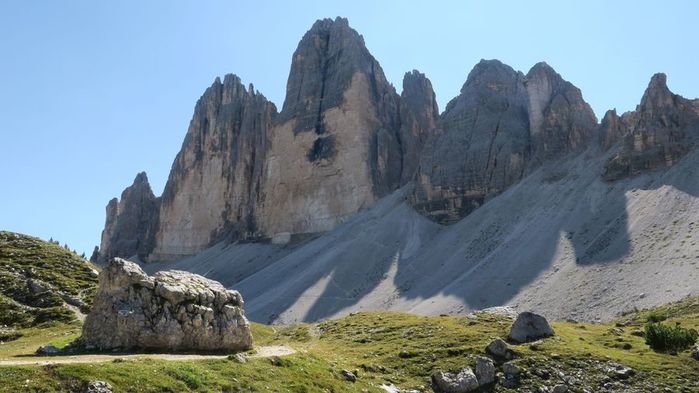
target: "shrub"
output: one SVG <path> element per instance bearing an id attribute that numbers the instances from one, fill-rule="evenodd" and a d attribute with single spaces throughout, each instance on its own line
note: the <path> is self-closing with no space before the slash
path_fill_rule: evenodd
<path id="1" fill-rule="evenodd" d="M 696 342 L 699 337 L 699 333 L 694 329 L 688 329 L 681 327 L 678 322 L 674 327 L 660 323 L 650 322 L 645 327 L 645 333 L 646 343 L 653 349 L 657 351 L 679 351 L 690 347 Z"/>
<path id="2" fill-rule="evenodd" d="M 658 311 L 654 311 L 649 314 L 647 318 L 647 321 L 653 323 L 664 321 L 667 319 L 667 315 L 665 313 Z"/>

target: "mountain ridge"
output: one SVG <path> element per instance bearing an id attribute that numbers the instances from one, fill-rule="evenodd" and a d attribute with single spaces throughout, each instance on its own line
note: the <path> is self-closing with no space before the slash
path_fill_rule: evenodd
<path id="1" fill-rule="evenodd" d="M 156 200 L 158 213 L 136 214 L 132 211 L 151 211 L 124 199 L 112 203 L 124 218 L 108 219 L 97 260 L 118 256 L 146 261 L 177 261 L 143 266 L 147 270 L 173 267 L 199 272 L 245 292 L 252 319 L 277 322 L 309 321 L 367 308 L 385 308 L 430 313 L 452 313 L 504 304 L 541 310 L 561 318 L 608 319 L 628 306 L 650 306 L 696 293 L 693 231 L 691 211 L 698 188 L 690 164 L 696 160 L 695 140 L 699 132 L 699 100 L 686 99 L 669 91 L 664 73 L 653 76 L 636 110 L 619 115 L 611 109 L 599 121 L 580 91 L 543 61 L 534 65 L 526 74 L 496 60 L 483 60 L 474 67 L 459 93 L 440 114 L 429 78 L 418 71 L 406 72 L 400 96 L 388 81 L 360 35 L 343 18 L 320 20 L 305 34 L 294 54 L 282 112 L 234 75 L 215 81 L 200 100 L 162 198 Z M 674 266 L 669 277 L 678 290 L 658 294 L 646 275 L 661 275 L 667 262 Z M 668 241 L 654 232 L 660 226 L 674 235 L 687 230 L 686 240 L 666 255 L 654 247 Z M 621 272 L 638 281 L 644 297 L 631 294 L 633 281 L 617 286 Z M 623 267 L 630 264 L 645 274 L 638 277 Z M 157 217 L 156 225 L 146 219 L 133 223 L 133 217 Z M 118 226 L 138 229 L 115 236 Z M 114 252 L 112 244 L 131 244 Z M 568 296 L 552 299 L 549 291 Z"/>

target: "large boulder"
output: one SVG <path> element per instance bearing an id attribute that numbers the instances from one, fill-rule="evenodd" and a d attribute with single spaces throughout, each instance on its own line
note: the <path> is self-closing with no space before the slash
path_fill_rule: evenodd
<path id="1" fill-rule="evenodd" d="M 108 349 L 154 349 L 170 351 L 182 350 L 237 351 L 252 348 L 252 339 L 249 324 L 243 313 L 243 299 L 237 291 L 228 290 L 219 283 L 195 274 L 179 271 L 161 271 L 150 278 L 137 264 L 115 257 L 100 274 L 98 290 L 91 313 L 86 317 L 80 342 L 87 348 Z"/>
<path id="2" fill-rule="evenodd" d="M 508 336 L 508 340 L 518 343 L 524 343 L 555 335 L 554 332 L 548 322 L 543 316 L 530 312 L 521 312 L 518 316 L 512 326 Z"/>

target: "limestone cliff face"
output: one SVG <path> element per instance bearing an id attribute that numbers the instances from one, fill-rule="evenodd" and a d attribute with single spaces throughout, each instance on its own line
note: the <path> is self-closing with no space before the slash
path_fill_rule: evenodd
<path id="1" fill-rule="evenodd" d="M 400 105 L 401 126 L 400 133 L 401 145 L 403 150 L 402 157 L 402 170 L 401 183 L 404 184 L 411 180 L 415 174 L 418 166 L 420 154 L 427 138 L 436 132 L 439 115 L 436 97 L 429 79 L 417 70 L 405 74 L 403 81 L 403 90 L 401 94 Z"/>
<path id="2" fill-rule="evenodd" d="M 181 150 L 175 159 L 161 201 L 158 230 L 155 236 L 155 243 L 150 259 L 173 259 L 198 252 L 211 244 L 226 237 L 236 238 L 255 236 L 257 229 L 254 212 L 258 201 L 263 164 L 265 159 L 272 119 L 277 109 L 251 86 L 247 90 L 236 75 L 226 75 L 222 83 L 218 78 L 205 92 L 198 102 Z"/>
<path id="3" fill-rule="evenodd" d="M 416 209 L 441 223 L 455 222 L 519 180 L 544 160 L 555 158 L 584 147 L 596 128 L 596 119 L 588 104 L 583 101 L 580 91 L 544 63 L 536 64 L 526 76 L 495 60 L 482 60 L 471 72 L 459 95 L 449 103 L 438 124 L 441 132 L 429 141 L 423 150 L 417 179 L 418 183 L 413 200 Z"/>
<path id="4" fill-rule="evenodd" d="M 121 201 L 116 198 L 110 200 L 106 208 L 106 222 L 101 238 L 100 252 L 93 253 L 92 260 L 97 263 L 104 263 L 115 256 L 137 256 L 144 259 L 153 247 L 154 241 L 154 236 L 158 222 L 159 200 L 154 195 L 149 184 L 146 173 L 142 172 L 137 175 L 132 185 L 125 189 L 121 195 Z"/>
<path id="5" fill-rule="evenodd" d="M 286 233 L 311 233 L 329 230 L 356 212 L 399 186 L 402 169 L 400 130 L 399 97 L 392 86 L 388 83 L 378 62 L 370 55 L 361 36 L 349 26 L 345 18 L 319 20 L 304 36 L 294 54 L 288 81 L 286 99 L 271 136 L 262 184 L 262 200 L 256 216 L 261 231 L 270 236 Z"/>
<path id="6" fill-rule="evenodd" d="M 542 62 L 535 65 L 527 74 L 524 82 L 527 94 L 529 121 L 529 133 L 531 137 L 532 157 L 533 166 L 548 159 L 559 157 L 572 151 L 576 151 L 586 146 L 590 142 L 597 124 L 596 116 L 589 105 L 584 101 L 581 91 L 569 82 L 565 80 L 546 63 Z"/>
<path id="7" fill-rule="evenodd" d="M 291 235 L 326 231 L 412 178 L 423 142 L 435 128 L 437 109 L 430 81 L 417 71 L 406 76 L 402 101 L 392 85 L 388 83 L 380 66 L 368 51 L 361 36 L 350 27 L 345 18 L 318 20 L 300 42 L 293 56 L 287 87 L 286 98 L 281 113 L 251 86 L 247 90 L 236 75 L 227 75 L 222 83 L 218 78 L 198 101 L 183 145 L 174 162 L 147 241 L 143 241 L 142 232 L 128 232 L 118 235 L 138 240 L 149 260 L 170 260 L 194 254 L 221 240 L 289 239 Z M 108 240 L 115 237 L 113 205 L 108 210 L 107 231 L 111 233 L 103 243 L 99 255 L 130 257 Z"/>
<path id="8" fill-rule="evenodd" d="M 197 253 L 219 241 L 256 240 L 288 241 L 292 236 L 327 231 L 395 189 L 414 179 L 416 187 L 410 199 L 416 210 L 441 223 L 453 223 L 525 177 L 544 162 L 579 152 L 595 141 L 615 156 L 606 165 L 604 176 L 608 181 L 673 164 L 694 146 L 699 135 L 699 101 L 687 100 L 668 91 L 664 74 L 654 76 L 637 110 L 620 116 L 609 110 L 600 124 L 579 90 L 544 63 L 536 64 L 526 75 L 496 60 L 482 61 L 473 68 L 460 92 L 439 116 L 431 81 L 416 70 L 405 75 L 402 92 L 399 96 L 365 46 L 363 38 L 343 18 L 318 20 L 304 36 L 293 55 L 282 112 L 251 86 L 247 89 L 235 74 L 214 82 L 197 103 L 184 143 L 174 162 L 162 198 L 153 196 L 144 174 L 107 207 L 107 219 L 97 260 L 137 255 L 147 260 L 170 260 Z"/>
<path id="9" fill-rule="evenodd" d="M 614 112 L 609 112 L 600 126 L 600 133 L 604 148 L 610 148 L 618 140 L 621 145 L 618 152 L 605 166 L 604 178 L 611 181 L 628 176 L 632 176 L 650 170 L 671 166 L 695 146 L 699 135 L 699 100 L 689 100 L 672 93 L 667 86 L 665 74 L 656 74 L 652 78 L 636 111 L 625 113 L 620 117 Z"/>

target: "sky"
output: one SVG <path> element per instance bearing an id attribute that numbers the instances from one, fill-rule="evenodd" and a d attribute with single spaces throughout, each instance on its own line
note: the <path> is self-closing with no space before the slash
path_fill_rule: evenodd
<path id="1" fill-rule="evenodd" d="M 367 47 L 382 66 L 387 77 L 400 93 L 403 73 L 417 68 L 431 79 L 441 109 L 458 94 L 471 68 L 481 59 L 498 59 L 525 73 L 534 63 L 545 61 L 581 90 L 599 118 L 611 107 L 621 112 L 635 109 L 652 74 L 665 71 L 670 89 L 688 98 L 699 97 L 699 30 L 696 26 L 699 2 L 693 1 L 390 1 L 187 1 L 50 1 L 2 0 L 0 8 L 0 228 L 57 240 L 88 255 L 99 242 L 107 202 L 132 183 L 137 172 L 146 171 L 155 193 L 161 194 L 174 158 L 183 141 L 196 101 L 216 77 L 234 72 L 281 108 L 292 54 L 301 38 L 317 18 L 347 16 L 351 26 L 364 36 Z"/>

